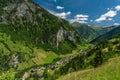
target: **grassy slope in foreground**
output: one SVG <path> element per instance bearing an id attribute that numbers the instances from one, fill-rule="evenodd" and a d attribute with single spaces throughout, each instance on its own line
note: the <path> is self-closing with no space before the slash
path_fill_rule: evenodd
<path id="1" fill-rule="evenodd" d="M 120 73 L 120 57 L 115 57 L 117 58 L 113 58 L 109 60 L 107 61 L 109 62 L 104 63 L 104 64 L 97 68 L 90 69 L 76 72 L 71 73 L 66 75 L 59 78 L 58 80 L 120 80 L 120 75 L 119 77 Z"/>

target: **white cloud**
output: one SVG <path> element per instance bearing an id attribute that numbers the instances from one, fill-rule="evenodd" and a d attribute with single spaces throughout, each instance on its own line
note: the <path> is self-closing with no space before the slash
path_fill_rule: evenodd
<path id="1" fill-rule="evenodd" d="M 50 13 L 60 18 L 64 19 L 68 18 L 66 17 L 68 16 L 72 13 L 69 11 L 67 12 L 57 13 L 53 11 L 48 10 Z"/>
<path id="2" fill-rule="evenodd" d="M 70 10 L 69 12 L 56 13 L 55 15 L 61 18 L 66 19 L 67 16 L 71 14 Z"/>
<path id="3" fill-rule="evenodd" d="M 112 18 L 108 18 L 109 21 L 114 20 Z"/>
<path id="4" fill-rule="evenodd" d="M 81 18 L 90 17 L 88 15 L 78 14 L 74 17 L 78 18 L 83 17 Z"/>
<path id="5" fill-rule="evenodd" d="M 70 22 L 71 23 L 75 22 L 84 23 L 88 23 L 85 21 L 87 21 L 89 16 L 88 15 L 78 14 L 73 18 L 75 19 L 71 19 Z"/>
<path id="6" fill-rule="evenodd" d="M 120 23 L 114 23 L 114 25 L 117 25 L 115 26 L 120 25 Z"/>
<path id="7" fill-rule="evenodd" d="M 120 12 L 120 5 L 116 5 L 118 6 L 114 7 L 115 10 L 113 10 L 109 8 L 106 9 L 110 10 L 106 13 L 102 15 L 98 18 L 94 21 L 96 22 L 101 22 L 106 20 L 110 20 L 108 21 L 112 20 L 112 18 L 116 16 L 118 12 L 119 10 Z"/>
<path id="8" fill-rule="evenodd" d="M 95 20 L 96 22 L 100 22 L 108 19 L 108 18 L 112 18 L 117 15 L 117 11 L 109 10 L 108 12 L 100 16 L 101 17 Z"/>
<path id="9" fill-rule="evenodd" d="M 56 6 L 56 9 L 61 10 L 65 8 L 61 6 Z"/>
<path id="10" fill-rule="evenodd" d="M 118 11 L 120 11 L 120 5 L 119 5 L 114 8 Z"/>

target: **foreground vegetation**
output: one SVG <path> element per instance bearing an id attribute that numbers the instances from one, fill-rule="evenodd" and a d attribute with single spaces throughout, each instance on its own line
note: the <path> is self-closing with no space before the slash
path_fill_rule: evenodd
<path id="1" fill-rule="evenodd" d="M 120 73 L 120 57 L 114 57 L 116 58 L 112 58 L 110 59 L 106 62 L 100 66 L 96 68 L 89 69 L 78 71 L 71 73 L 68 74 L 59 78 L 58 80 L 120 80 L 120 75 L 119 77 Z"/>
<path id="2" fill-rule="evenodd" d="M 89 49 L 84 51 L 79 55 L 70 60 L 70 61 L 61 67 L 57 70 L 55 71 L 54 75 L 53 75 L 51 80 L 54 79 L 56 79 L 63 75 L 73 72 L 80 70 L 84 70 L 88 68 L 94 68 L 98 67 L 103 64 L 109 59 L 117 56 L 120 56 L 120 39 L 118 38 L 113 38 L 109 40 L 102 43 L 97 44 L 97 45 L 90 49 L 89 47 Z"/>

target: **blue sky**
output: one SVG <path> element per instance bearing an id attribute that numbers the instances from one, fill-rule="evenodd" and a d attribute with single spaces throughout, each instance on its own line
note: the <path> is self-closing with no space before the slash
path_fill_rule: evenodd
<path id="1" fill-rule="evenodd" d="M 75 22 L 77 22 L 89 24 L 93 24 L 101 26 L 106 26 L 114 24 L 116 24 L 116 25 L 120 23 L 120 0 L 32 0 L 37 3 L 42 7 L 47 10 L 51 13 L 58 17 L 68 20 L 70 23 Z"/>

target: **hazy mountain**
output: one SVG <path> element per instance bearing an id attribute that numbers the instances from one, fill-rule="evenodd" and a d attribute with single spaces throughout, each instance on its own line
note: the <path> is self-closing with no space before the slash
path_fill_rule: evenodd
<path id="1" fill-rule="evenodd" d="M 91 25 L 83 24 L 76 22 L 75 22 L 71 24 L 74 29 L 76 29 L 79 34 L 80 35 L 88 42 L 103 34 L 105 34 L 105 33 L 110 31 L 111 30 L 117 26 L 113 26 L 101 27 L 95 25 Z"/>
<path id="2" fill-rule="evenodd" d="M 91 41 L 91 43 L 97 43 L 108 40 L 114 38 L 119 38 L 120 32 L 120 26 L 112 26 L 109 28 L 113 27 L 115 28 L 110 31 L 102 35 Z"/>

